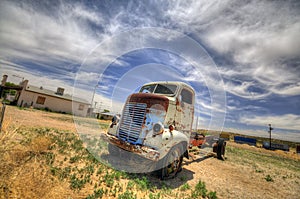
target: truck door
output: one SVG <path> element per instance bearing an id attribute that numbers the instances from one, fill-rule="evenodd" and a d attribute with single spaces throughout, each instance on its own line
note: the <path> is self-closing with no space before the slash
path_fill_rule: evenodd
<path id="1" fill-rule="evenodd" d="M 189 135 L 192 129 L 192 126 L 194 114 L 194 93 L 188 89 L 187 88 L 183 88 L 180 94 L 180 103 L 181 109 L 180 113 L 181 125 L 181 131 Z"/>

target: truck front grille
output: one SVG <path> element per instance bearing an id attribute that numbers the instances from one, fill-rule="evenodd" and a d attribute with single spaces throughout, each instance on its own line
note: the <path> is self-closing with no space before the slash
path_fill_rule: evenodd
<path id="1" fill-rule="evenodd" d="M 137 144 L 141 131 L 144 120 L 147 104 L 143 103 L 127 103 L 125 107 L 122 117 L 119 130 L 119 138 L 130 143 Z"/>

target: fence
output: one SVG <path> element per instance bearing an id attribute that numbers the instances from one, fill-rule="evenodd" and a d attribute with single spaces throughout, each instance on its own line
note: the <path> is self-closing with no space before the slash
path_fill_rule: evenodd
<path id="1" fill-rule="evenodd" d="M 2 104 L 0 107 L 0 132 L 2 129 L 2 125 L 4 117 L 6 105 L 3 103 Z"/>

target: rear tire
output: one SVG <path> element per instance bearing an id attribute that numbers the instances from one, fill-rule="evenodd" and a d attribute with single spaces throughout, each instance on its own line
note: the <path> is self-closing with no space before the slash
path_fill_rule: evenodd
<path id="1" fill-rule="evenodd" d="M 219 138 L 217 145 L 217 158 L 220 160 L 225 160 L 225 155 L 224 157 L 225 153 L 225 149 L 226 143 L 224 139 L 223 138 Z"/>

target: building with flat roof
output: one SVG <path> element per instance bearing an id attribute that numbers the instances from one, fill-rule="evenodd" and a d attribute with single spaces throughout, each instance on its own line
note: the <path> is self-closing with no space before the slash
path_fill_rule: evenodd
<path id="1" fill-rule="evenodd" d="M 30 85 L 28 85 L 28 80 L 24 80 L 21 85 L 24 88 L 18 92 L 17 101 L 17 105 L 21 107 L 30 107 L 42 109 L 46 109 L 57 112 L 73 114 L 77 116 L 87 116 L 87 112 L 90 104 L 86 100 L 69 95 L 64 93 L 64 88 L 59 87 L 56 91 L 49 90 L 42 87 L 38 87 Z"/>

